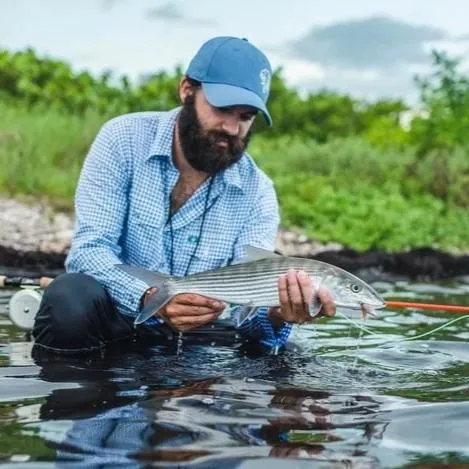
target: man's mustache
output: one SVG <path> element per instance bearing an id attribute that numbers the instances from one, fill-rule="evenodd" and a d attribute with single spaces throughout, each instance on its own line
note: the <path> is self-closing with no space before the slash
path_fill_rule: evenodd
<path id="1" fill-rule="evenodd" d="M 244 143 L 244 139 L 243 139 L 229 135 L 223 132 L 217 131 L 212 131 L 208 133 L 209 140 L 213 143 L 220 141 L 226 141 L 231 151 L 237 150 L 243 147 Z"/>

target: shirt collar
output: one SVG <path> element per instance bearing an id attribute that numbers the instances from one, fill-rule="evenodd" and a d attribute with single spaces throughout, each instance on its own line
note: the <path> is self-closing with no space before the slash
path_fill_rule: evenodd
<path id="1" fill-rule="evenodd" d="M 223 177 L 225 183 L 229 185 L 232 185 L 242 190 L 244 190 L 242 185 L 242 181 L 240 171 L 240 166 L 239 168 L 240 163 L 238 162 L 228 168 L 224 170 Z"/>
<path id="2" fill-rule="evenodd" d="M 164 156 L 171 157 L 172 155 L 173 135 L 176 119 L 182 107 L 178 107 L 167 112 L 160 113 L 157 124 L 156 134 L 147 156 L 147 160 L 154 156 Z"/>
<path id="3" fill-rule="evenodd" d="M 167 156 L 172 165 L 172 149 L 174 133 L 174 128 L 177 117 L 182 107 L 178 107 L 174 109 L 160 114 L 157 127 L 155 138 L 151 145 L 150 150 L 147 156 L 147 160 L 155 156 Z M 240 163 L 238 162 L 224 170 L 222 178 L 226 184 L 235 186 L 244 191 L 240 171 Z"/>

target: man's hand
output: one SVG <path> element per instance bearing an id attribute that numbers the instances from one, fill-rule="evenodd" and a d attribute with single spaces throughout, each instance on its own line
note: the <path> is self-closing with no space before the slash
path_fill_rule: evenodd
<path id="1" fill-rule="evenodd" d="M 336 307 L 333 299 L 327 290 L 322 288 L 316 291 L 309 276 L 303 271 L 297 272 L 293 270 L 289 270 L 287 274 L 279 277 L 278 286 L 280 308 L 272 308 L 270 311 L 270 318 L 275 326 L 279 326 L 286 322 L 301 324 L 315 319 L 309 314 L 309 308 L 317 297 L 322 306 L 319 315 L 326 316 L 334 316 L 336 312 Z"/>
<path id="2" fill-rule="evenodd" d="M 173 297 L 165 306 L 154 314 L 164 319 L 166 323 L 170 325 L 175 330 L 179 332 L 185 332 L 211 322 L 217 318 L 223 311 L 226 305 L 221 302 L 196 294 L 180 294 Z M 145 304 L 148 299 L 156 290 L 152 288 L 147 291 L 143 300 Z"/>

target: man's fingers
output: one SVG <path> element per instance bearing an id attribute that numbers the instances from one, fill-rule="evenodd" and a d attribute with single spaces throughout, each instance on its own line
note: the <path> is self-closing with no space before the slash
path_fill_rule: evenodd
<path id="1" fill-rule="evenodd" d="M 278 282 L 279 296 L 282 314 L 285 320 L 291 322 L 297 322 L 302 323 L 309 318 L 309 306 L 312 302 L 313 296 L 313 288 L 311 280 L 307 273 L 303 271 L 297 272 L 291 269 L 285 275 L 280 277 Z"/>
<path id="2" fill-rule="evenodd" d="M 159 315 L 163 317 L 171 327 L 180 332 L 184 332 L 215 320 L 225 310 L 225 304 L 221 302 L 195 294 L 180 294 L 173 297 L 161 311 Z"/>
<path id="3" fill-rule="evenodd" d="M 211 310 L 223 309 L 225 305 L 222 302 L 196 294 L 179 294 L 174 297 L 172 301 L 176 303 L 181 305 L 185 305 L 197 307 L 203 307 L 213 309 Z"/>
<path id="4" fill-rule="evenodd" d="M 288 291 L 290 303 L 292 308 L 296 310 L 298 306 L 302 306 L 304 302 L 301 292 L 300 285 L 299 285 L 296 273 L 294 270 L 289 270 L 287 274 Z"/>
<path id="5" fill-rule="evenodd" d="M 296 272 L 293 270 L 289 270 L 287 275 L 288 287 L 288 291 L 290 299 L 291 310 L 294 315 L 296 320 L 301 321 L 306 320 L 305 301 L 302 293 L 301 288 Z"/>
<path id="6" fill-rule="evenodd" d="M 334 316 L 336 313 L 336 306 L 333 298 L 327 290 L 323 288 L 316 292 L 311 279 L 307 273 L 303 271 L 296 272 L 290 269 L 287 274 L 279 277 L 278 284 L 278 288 L 280 307 L 280 314 L 272 310 L 273 317 L 281 316 L 284 321 L 298 323 L 300 324 L 313 319 L 310 314 L 309 309 L 313 304 L 317 300 L 321 305 L 319 314 L 323 316 Z"/>
<path id="7" fill-rule="evenodd" d="M 281 311 L 283 316 L 286 321 L 292 321 L 293 319 L 289 297 L 289 294 L 287 280 L 287 275 L 281 275 L 278 280 L 278 289 L 279 299 Z"/>
<path id="8" fill-rule="evenodd" d="M 172 318 L 170 322 L 173 326 L 177 328 L 182 327 L 186 328 L 188 331 L 187 327 L 194 328 L 203 325 L 212 321 L 218 316 L 218 313 L 212 313 L 208 314 L 204 314 L 196 316 L 179 316 L 176 318 Z"/>
<path id="9" fill-rule="evenodd" d="M 213 314 L 217 316 L 224 310 L 215 310 L 212 308 L 200 306 L 192 306 L 177 304 L 169 304 L 165 309 L 165 314 L 168 318 L 181 316 L 194 317 L 209 314 Z"/>
<path id="10" fill-rule="evenodd" d="M 307 273 L 303 271 L 299 271 L 297 277 L 306 309 L 312 304 L 313 296 L 313 287 L 311 279 Z"/>
<path id="11" fill-rule="evenodd" d="M 326 289 L 322 288 L 321 287 L 318 291 L 318 297 L 322 305 L 321 314 L 327 316 L 335 316 L 336 312 L 336 305 L 333 298 L 332 297 Z"/>
<path id="12" fill-rule="evenodd" d="M 289 303 L 289 299 L 287 282 L 286 275 L 281 275 L 278 280 L 278 285 L 279 301 L 281 305 L 286 305 Z"/>

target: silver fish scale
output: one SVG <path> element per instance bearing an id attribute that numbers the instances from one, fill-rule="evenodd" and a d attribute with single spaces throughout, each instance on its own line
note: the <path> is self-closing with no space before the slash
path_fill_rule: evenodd
<path id="1" fill-rule="evenodd" d="M 258 260 L 228 266 L 183 277 L 170 277 L 133 266 L 118 265 L 123 271 L 147 283 L 156 287 L 157 293 L 153 295 L 135 320 L 135 325 L 144 322 L 178 293 L 194 293 L 217 299 L 229 304 L 248 305 L 248 314 L 252 307 L 264 306 L 269 307 L 278 305 L 278 278 L 290 269 L 306 271 L 316 288 L 326 287 L 332 295 L 333 300 L 338 307 L 357 309 L 364 311 L 385 307 L 384 299 L 371 287 L 359 278 L 339 267 L 319 261 L 303 258 L 276 256 L 270 256 Z M 238 326 L 250 316 L 239 313 Z"/>
<path id="2" fill-rule="evenodd" d="M 334 266 L 310 259 L 294 258 L 287 258 L 278 256 L 247 263 L 228 266 L 223 268 L 191 275 L 186 277 L 171 281 L 168 286 L 172 294 L 193 292 L 221 300 L 229 303 L 240 304 L 250 303 L 254 306 L 275 306 L 279 304 L 277 283 L 280 275 L 285 274 L 289 269 L 302 270 L 306 271 L 317 287 L 330 275 L 342 275 L 342 270 Z"/>

